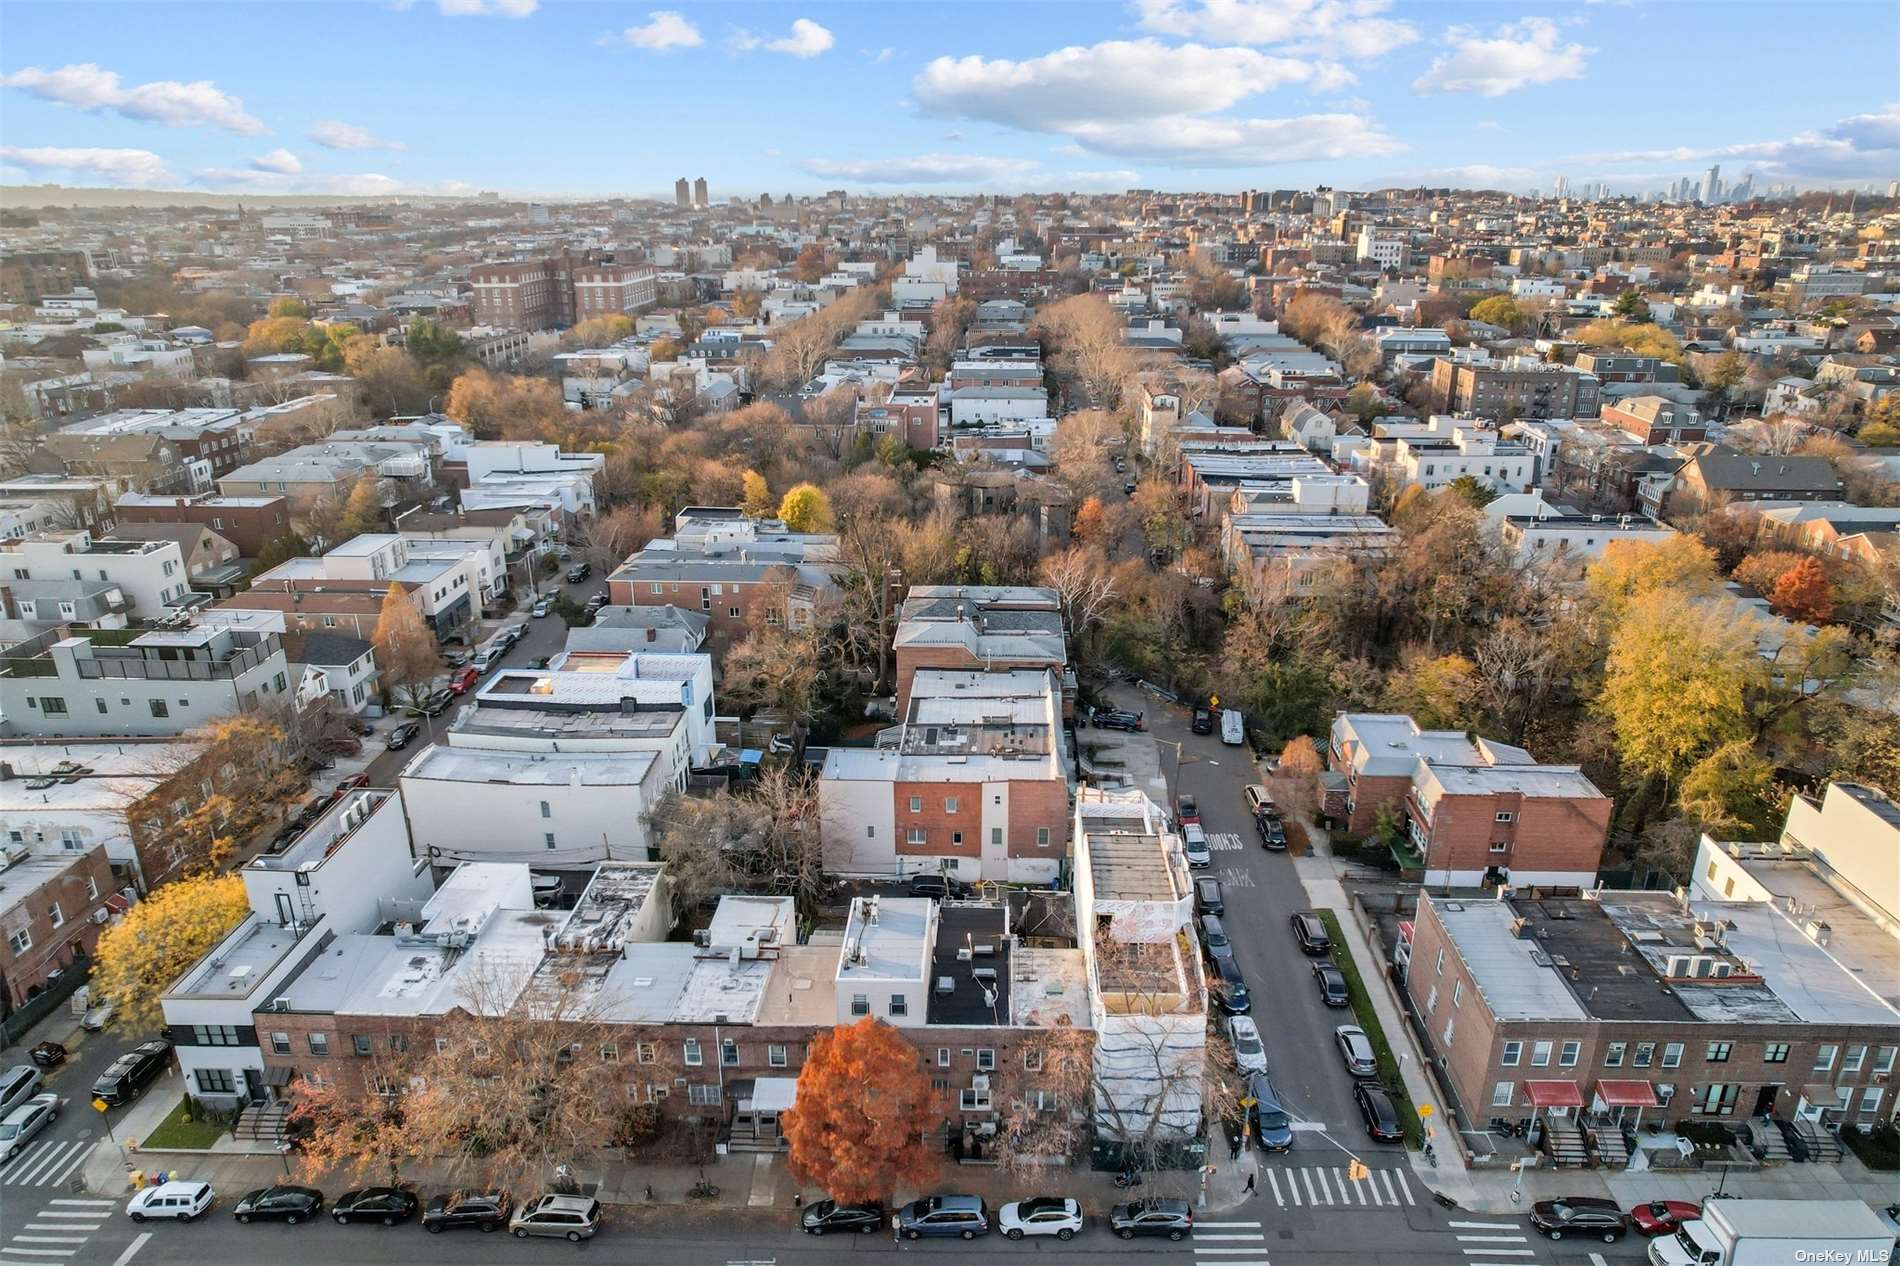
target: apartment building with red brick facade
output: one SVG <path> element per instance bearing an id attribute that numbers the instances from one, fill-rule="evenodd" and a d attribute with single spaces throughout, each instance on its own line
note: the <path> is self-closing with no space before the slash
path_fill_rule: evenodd
<path id="1" fill-rule="evenodd" d="M 1066 638 L 1058 593 L 1053 589 L 1025 586 L 941 586 L 912 586 L 901 607 L 894 637 L 897 715 L 906 716 L 914 676 L 923 668 L 1000 672 L 1029 669 L 1055 671 L 1061 686 L 1063 716 L 1072 716 L 1075 682 L 1067 660 Z"/>
<path id="2" fill-rule="evenodd" d="M 1491 882 L 1586 888 L 1594 881 L 1614 806 L 1576 766 L 1540 764 L 1526 750 L 1455 731 L 1425 731 L 1404 715 L 1342 713 L 1335 719 L 1329 736 L 1328 765 L 1345 780 L 1347 831 L 1360 836 L 1372 831 L 1384 806 L 1394 806 L 1403 824 L 1403 845 L 1428 885 L 1474 887 Z"/>
<path id="3" fill-rule="evenodd" d="M 0 941 L 0 1014 L 9 1014 L 49 987 L 55 976 L 89 960 L 109 914 L 106 902 L 114 893 L 112 870 L 103 844 L 75 847 L 28 842 L 22 829 L 0 836 Z"/>

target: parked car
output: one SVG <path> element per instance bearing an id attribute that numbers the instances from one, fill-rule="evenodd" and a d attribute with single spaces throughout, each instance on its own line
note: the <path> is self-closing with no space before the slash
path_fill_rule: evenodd
<path id="1" fill-rule="evenodd" d="M 901 1207 L 893 1217 L 893 1227 L 897 1234 L 912 1240 L 928 1237 L 958 1236 L 968 1241 L 988 1232 L 990 1228 L 988 1211 L 980 1197 L 965 1195 L 940 1195 L 916 1199 Z"/>
<path id="2" fill-rule="evenodd" d="M 1243 1072 L 1267 1072 L 1267 1060 L 1264 1046 L 1255 1023 L 1248 1015 L 1234 1015 L 1227 1020 L 1228 1037 L 1237 1068 Z"/>
<path id="3" fill-rule="evenodd" d="M 455 695 L 464 695 L 481 680 L 481 672 L 471 666 L 465 666 L 456 670 L 450 677 L 448 689 Z"/>
<path id="4" fill-rule="evenodd" d="M 555 604 L 555 599 L 550 596 L 544 595 L 535 601 L 530 609 L 531 617 L 537 619 L 543 618 L 550 614 Z"/>
<path id="5" fill-rule="evenodd" d="M 1123 491 L 1125 495 L 1132 495 L 1136 491 L 1137 485 L 1136 481 L 1130 480 L 1123 483 Z"/>
<path id="6" fill-rule="evenodd" d="M 1176 801 L 1176 820 L 1178 825 L 1201 825 L 1201 818 L 1195 797 L 1190 794 L 1181 794 Z"/>
<path id="7" fill-rule="evenodd" d="M 10 1160 L 27 1145 L 32 1138 L 57 1118 L 60 1108 L 60 1098 L 54 1093 L 40 1093 L 27 1100 L 0 1119 L 0 1164 Z"/>
<path id="8" fill-rule="evenodd" d="M 592 1237 L 599 1229 L 603 1208 L 598 1200 L 584 1196 L 553 1194 L 545 1194 L 521 1205 L 509 1223 L 509 1229 L 517 1238 L 540 1237 L 561 1237 L 573 1242 Z"/>
<path id="9" fill-rule="evenodd" d="M 1179 1241 L 1191 1231 L 1193 1223 L 1192 1212 L 1187 1200 L 1157 1198 L 1114 1205 L 1108 1219 L 1111 1229 L 1122 1239 L 1129 1240 L 1139 1236 L 1164 1236 L 1172 1241 Z"/>
<path id="10" fill-rule="evenodd" d="M 1210 962 L 1220 959 L 1233 959 L 1234 950 L 1220 918 L 1212 913 L 1200 917 L 1198 928 L 1204 955 Z"/>
<path id="11" fill-rule="evenodd" d="M 931 872 L 913 875 L 908 882 L 908 893 L 914 897 L 929 897 L 940 900 L 948 899 L 960 895 L 963 891 L 963 885 L 947 874 Z"/>
<path id="12" fill-rule="evenodd" d="M 1232 957 L 1215 960 L 1213 964 L 1213 978 L 1209 984 L 1210 992 L 1217 1006 L 1226 1014 L 1245 1014 L 1251 1011 L 1251 998 L 1243 975 Z"/>
<path id="13" fill-rule="evenodd" d="M 1538 1201 L 1533 1205 L 1530 1220 L 1531 1226 L 1551 1240 L 1560 1240 L 1567 1235 L 1594 1236 L 1611 1243 L 1621 1239 L 1628 1229 L 1621 1208 L 1611 1200 L 1593 1197 L 1570 1197 L 1554 1200 Z"/>
<path id="14" fill-rule="evenodd" d="M 367 787 L 369 783 L 369 777 L 366 771 L 349 775 L 339 781 L 336 788 L 336 795 L 340 797 L 352 791 Z"/>
<path id="15" fill-rule="evenodd" d="M 1294 1133 L 1291 1120 L 1270 1079 L 1263 1071 L 1248 1078 L 1248 1094 L 1255 1102 L 1249 1110 L 1249 1119 L 1256 1142 L 1264 1150 L 1270 1152 L 1287 1152 L 1294 1143 Z"/>
<path id="16" fill-rule="evenodd" d="M 844 1204 L 827 1199 L 808 1206 L 803 1210 L 800 1219 L 801 1229 L 807 1234 L 822 1235 L 834 1232 L 872 1233 L 884 1225 L 885 1211 L 879 1204 Z"/>
<path id="17" fill-rule="evenodd" d="M 407 710 L 409 715 L 416 716 L 438 717 L 444 714 L 453 703 L 455 695 L 452 689 L 437 689 L 411 703 Z"/>
<path id="18" fill-rule="evenodd" d="M 1331 943 L 1324 924 L 1317 915 L 1310 912 L 1301 912 L 1291 916 L 1290 923 L 1302 951 L 1309 956 L 1325 955 L 1330 953 Z"/>
<path id="19" fill-rule="evenodd" d="M 429 1233 L 440 1233 L 446 1230 L 474 1227 L 485 1233 L 490 1232 L 507 1223 L 513 1206 L 508 1193 L 503 1191 L 442 1194 L 432 1197 L 422 1211 L 421 1224 Z"/>
<path id="20" fill-rule="evenodd" d="M 94 1096 L 113 1106 L 124 1104 L 134 1099 L 165 1070 L 169 1062 L 172 1048 L 169 1042 L 154 1039 L 140 1044 L 117 1058 L 96 1080 L 92 1088 Z"/>
<path id="21" fill-rule="evenodd" d="M 321 1192 L 313 1188 L 284 1184 L 251 1190 L 241 1197 L 233 1211 L 237 1222 L 246 1223 L 261 1220 L 279 1220 L 291 1225 L 314 1218 L 321 1210 L 324 1198 Z"/>
<path id="22" fill-rule="evenodd" d="M 1654 1237 L 1674 1233 L 1683 1222 L 1701 1219 L 1701 1205 L 1692 1202 L 1672 1200 L 1657 1200 L 1635 1206 L 1629 1212 L 1629 1222 L 1639 1234 L 1645 1237 Z"/>
<path id="23" fill-rule="evenodd" d="M 96 1033 L 102 1032 L 109 1023 L 114 1013 L 114 1006 L 110 1003 L 100 1003 L 89 1007 L 82 1017 L 81 1026 L 84 1031 Z"/>
<path id="24" fill-rule="evenodd" d="M 386 749 L 392 751 L 405 749 L 420 733 L 422 728 L 419 723 L 411 721 L 400 724 L 391 731 L 386 741 Z"/>
<path id="25" fill-rule="evenodd" d="M 1197 912 L 1201 914 L 1218 916 L 1224 913 L 1224 900 L 1220 880 L 1209 876 L 1203 876 L 1195 879 L 1195 904 Z"/>
<path id="26" fill-rule="evenodd" d="M 1350 997 L 1346 980 L 1343 973 L 1329 963 L 1314 963 L 1313 974 L 1322 1002 L 1328 1007 L 1343 1008 L 1350 1005 Z"/>
<path id="27" fill-rule="evenodd" d="M 1189 867 L 1195 869 L 1211 867 L 1211 853 L 1204 833 L 1200 825 L 1188 824 L 1182 828 L 1183 845 Z"/>
<path id="28" fill-rule="evenodd" d="M 1270 813 L 1275 812 L 1274 803 L 1267 788 L 1260 784 L 1249 784 L 1244 790 L 1243 794 L 1249 813 L 1257 816 L 1263 812 Z"/>
<path id="29" fill-rule="evenodd" d="M 1136 732 L 1145 729 L 1144 713 L 1121 710 L 1104 710 L 1094 713 L 1093 722 L 1094 727 Z"/>
<path id="30" fill-rule="evenodd" d="M 1263 847 L 1271 851 L 1281 851 L 1287 849 L 1287 839 L 1283 821 L 1270 812 L 1264 812 L 1255 816 L 1256 829 Z"/>
<path id="31" fill-rule="evenodd" d="M 1061 1241 L 1069 1241 L 1083 1225 L 1083 1217 L 1078 1200 L 1060 1197 L 1037 1197 L 1004 1205 L 998 1210 L 997 1222 L 1007 1239 L 1020 1240 L 1026 1236 L 1053 1235 Z"/>
<path id="32" fill-rule="evenodd" d="M 36 1044 L 29 1050 L 29 1056 L 34 1065 L 42 1069 L 50 1069 L 64 1063 L 68 1056 L 68 1050 L 64 1045 L 56 1041 L 46 1040 Z"/>
<path id="33" fill-rule="evenodd" d="M 1376 1077 L 1378 1073 L 1376 1055 L 1373 1047 L 1363 1029 L 1355 1025 L 1344 1025 L 1336 1028 L 1334 1032 L 1335 1044 L 1350 1075 L 1357 1078 L 1367 1078 Z"/>
<path id="34" fill-rule="evenodd" d="M 356 716 L 351 716 L 346 723 L 351 732 L 358 737 L 368 737 L 374 733 L 374 727 L 368 721 Z M 466 659 L 464 655 L 463 659 L 464 663 Z"/>
<path id="35" fill-rule="evenodd" d="M 531 669 L 542 670 L 549 668 L 551 663 L 551 656 L 542 656 L 530 660 L 527 666 Z"/>
<path id="36" fill-rule="evenodd" d="M 591 574 L 591 564 L 585 561 L 575 563 L 567 569 L 565 575 L 568 583 L 575 584 L 585 581 Z"/>
<path id="37" fill-rule="evenodd" d="M 1213 732 L 1214 723 L 1211 711 L 1205 708 L 1195 708 L 1192 712 L 1190 726 L 1191 732 L 1198 735 L 1207 735 Z"/>
<path id="38" fill-rule="evenodd" d="M 379 1221 L 385 1226 L 392 1226 L 415 1215 L 419 1201 L 414 1193 L 404 1189 L 384 1186 L 360 1189 L 347 1192 L 336 1200 L 332 1208 L 333 1219 L 341 1225 L 355 1221 Z"/>
<path id="39" fill-rule="evenodd" d="M 0 1078 L 0 1116 L 9 1113 L 15 1108 L 23 1104 L 39 1091 L 43 1078 L 39 1069 L 31 1065 L 22 1064 L 9 1067 Z"/>
<path id="40" fill-rule="evenodd" d="M 1237 746 L 1244 744 L 1245 740 L 1244 719 L 1240 711 L 1233 709 L 1223 709 L 1220 715 L 1220 736 L 1222 744 Z"/>
<path id="41" fill-rule="evenodd" d="M 1369 1136 L 1380 1142 L 1402 1142 L 1404 1137 L 1396 1107 L 1389 1093 L 1382 1087 L 1359 1081 L 1354 1087 L 1354 1097 Z"/>
<path id="42" fill-rule="evenodd" d="M 143 1223 L 152 1219 L 169 1219 L 181 1222 L 190 1222 L 211 1208 L 216 1198 L 215 1190 L 207 1182 L 174 1180 L 147 1187 L 136 1193 L 125 1208 L 133 1223 Z"/>

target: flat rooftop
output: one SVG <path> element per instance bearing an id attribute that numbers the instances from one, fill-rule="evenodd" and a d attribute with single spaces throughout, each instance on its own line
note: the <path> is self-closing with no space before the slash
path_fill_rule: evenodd
<path id="1" fill-rule="evenodd" d="M 178 997 L 243 999 L 249 996 L 301 939 L 301 934 L 291 927 L 265 920 L 253 913 L 188 974 L 167 992 L 167 996 Z"/>
<path id="2" fill-rule="evenodd" d="M 1128 834 L 1102 832 L 1100 822 L 1092 820 L 1086 824 L 1085 836 L 1095 897 L 1099 900 L 1117 901 L 1174 902 L 1186 895 L 1179 887 L 1179 874 L 1168 857 L 1170 838 L 1156 833 Z"/>
<path id="3" fill-rule="evenodd" d="M 479 700 L 476 704 L 462 709 L 451 727 L 451 734 L 530 737 L 574 740 L 663 739 L 685 722 L 683 708 L 646 707 L 639 711 L 567 710 L 515 706 L 497 701 L 483 707 Z"/>
<path id="4" fill-rule="evenodd" d="M 930 898 L 853 898 L 837 975 L 840 984 L 880 980 L 923 981 L 929 970 L 932 939 L 938 904 Z"/>
<path id="5" fill-rule="evenodd" d="M 1012 949 L 1007 932 L 1007 907 L 1000 905 L 982 905 L 948 902 L 940 905 L 936 937 L 932 948 L 927 1012 L 929 1024 L 968 1026 L 1006 1022 L 1011 1015 Z"/>
<path id="6" fill-rule="evenodd" d="M 455 782 L 533 786 L 602 786 L 637 785 L 644 780 L 657 756 L 652 751 L 542 754 L 434 745 L 422 752 L 403 772 L 403 777 Z"/>

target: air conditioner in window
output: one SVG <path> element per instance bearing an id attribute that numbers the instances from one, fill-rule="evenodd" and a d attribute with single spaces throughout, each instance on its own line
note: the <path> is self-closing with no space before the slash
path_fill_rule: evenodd
<path id="1" fill-rule="evenodd" d="M 971 1091 L 982 1093 L 990 1090 L 990 1077 L 985 1074 L 977 1074 L 973 1076 Z"/>
<path id="2" fill-rule="evenodd" d="M 102 906 L 92 912 L 89 917 L 91 922 L 102 925 L 108 922 L 110 918 L 110 910 Z"/>

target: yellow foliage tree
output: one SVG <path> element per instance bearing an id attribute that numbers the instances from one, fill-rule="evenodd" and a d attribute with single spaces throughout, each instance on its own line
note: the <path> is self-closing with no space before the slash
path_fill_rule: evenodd
<path id="1" fill-rule="evenodd" d="M 415 604 L 401 586 L 392 584 L 385 598 L 372 638 L 379 677 L 387 689 L 405 692 L 412 699 L 424 694 L 441 668 L 438 644 Z"/>
<path id="2" fill-rule="evenodd" d="M 811 483 L 801 483 L 788 490 L 779 503 L 778 516 L 790 530 L 798 532 L 823 532 L 829 530 L 834 520 L 829 500 L 823 491 Z"/>
<path id="3" fill-rule="evenodd" d="M 575 347 L 589 348 L 604 347 L 632 335 L 635 323 L 631 317 L 621 314 L 609 314 L 578 322 L 568 333 L 566 341 Z"/>
<path id="4" fill-rule="evenodd" d="M 749 518 L 762 518 L 770 516 L 774 507 L 767 481 L 756 471 L 748 469 L 743 474 L 742 510 Z"/>
<path id="5" fill-rule="evenodd" d="M 476 367 L 455 377 L 444 410 L 449 416 L 468 425 L 479 438 L 533 438 L 543 426 L 564 422 L 567 413 L 557 386 L 545 380 L 509 375 L 498 375 Z"/>
<path id="6" fill-rule="evenodd" d="M 1710 751 L 1748 734 L 1747 692 L 1765 676 L 1752 622 L 1737 604 L 1717 600 L 1685 601 L 1679 593 L 1656 589 L 1631 602 L 1612 639 L 1597 708 L 1612 722 L 1623 761 L 1644 774 L 1678 779 Z"/>
<path id="7" fill-rule="evenodd" d="M 200 959 L 250 912 L 243 878 L 233 874 L 208 874 L 174 881 L 153 891 L 99 937 L 90 984 L 93 999 L 113 1005 L 113 1025 L 125 1032 L 144 1033 L 162 1023 L 159 999 L 180 975 Z"/>
<path id="8" fill-rule="evenodd" d="M 200 746 L 200 754 L 179 774 L 127 808 L 127 824 L 142 853 L 174 856 L 176 869 L 189 873 L 220 867 L 230 860 L 240 843 L 276 820 L 281 809 L 303 790 L 306 781 L 287 749 L 285 731 L 277 721 L 259 712 L 243 711 L 211 722 L 191 732 L 188 740 Z M 181 801 L 177 787 L 193 788 L 191 798 Z"/>
<path id="9" fill-rule="evenodd" d="M 309 322 L 294 316 L 274 316 L 251 323 L 241 345 L 242 354 L 248 358 L 302 349 L 309 326 Z"/>
<path id="10" fill-rule="evenodd" d="M 1619 617 L 1637 600 L 1656 591 L 1671 591 L 1681 599 L 1712 590 L 1716 579 L 1715 556 L 1711 550 L 1693 535 L 1679 534 L 1660 541 L 1619 540 L 1608 543 L 1601 558 L 1589 567 L 1586 578 L 1587 587 L 1611 617 Z"/>

